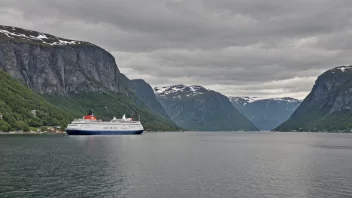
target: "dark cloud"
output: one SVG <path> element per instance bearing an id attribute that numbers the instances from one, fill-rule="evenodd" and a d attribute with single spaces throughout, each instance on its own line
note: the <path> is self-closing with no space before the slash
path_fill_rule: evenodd
<path id="1" fill-rule="evenodd" d="M 227 95 L 276 96 L 293 96 L 302 98 L 309 92 L 317 75 L 333 66 L 351 64 L 352 12 L 352 2 L 348 0 L 297 0 L 293 1 L 271 0 L 155 0 L 144 1 L 140 0 L 102 0 L 98 1 L 88 0 L 83 1 L 73 0 L 34 0 L 25 2 L 21 0 L 1 0 L 0 5 L 0 23 L 38 30 L 73 39 L 90 41 L 107 49 L 116 57 L 120 69 L 131 78 L 144 78 L 154 86 L 172 84 L 198 84 L 215 89 Z"/>

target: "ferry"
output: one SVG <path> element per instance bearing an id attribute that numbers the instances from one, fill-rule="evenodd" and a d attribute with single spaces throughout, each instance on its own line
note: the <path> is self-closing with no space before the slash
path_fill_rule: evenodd
<path id="1" fill-rule="evenodd" d="M 144 129 L 140 121 L 133 121 L 132 118 L 126 118 L 125 113 L 121 119 L 117 119 L 115 117 L 110 121 L 105 122 L 101 120 L 97 120 L 92 111 L 89 111 L 87 115 L 82 118 L 78 119 L 74 119 L 72 123 L 68 125 L 65 131 L 69 135 L 138 135 L 143 133 Z"/>

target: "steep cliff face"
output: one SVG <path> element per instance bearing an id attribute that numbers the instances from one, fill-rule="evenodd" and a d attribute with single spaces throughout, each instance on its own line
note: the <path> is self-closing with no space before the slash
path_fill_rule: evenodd
<path id="1" fill-rule="evenodd" d="M 352 127 L 352 66 L 342 66 L 327 71 L 318 77 L 312 90 L 302 103 L 287 121 L 275 129 L 279 131 L 349 131 Z"/>
<path id="2" fill-rule="evenodd" d="M 114 57 L 103 49 L 90 43 L 78 41 L 73 41 L 38 32 L 5 26 L 0 26 L 0 66 L 5 71 L 15 78 L 25 83 L 30 89 L 40 93 L 58 94 L 77 93 L 83 91 L 87 92 L 108 91 L 124 93 L 128 94 L 126 87 L 126 82 L 121 82 L 120 73 L 115 62 Z"/>
<path id="3" fill-rule="evenodd" d="M 200 86 L 193 86 L 175 85 L 175 86 L 155 88 L 154 89 L 158 99 L 172 120 L 178 125 L 186 129 L 191 130 L 218 131 L 238 131 L 242 130 L 247 131 L 254 131 L 258 130 L 249 120 L 233 107 L 228 98 L 216 92 L 204 88 Z"/>
<path id="4" fill-rule="evenodd" d="M 278 126 L 282 123 L 287 120 L 300 104 L 302 101 L 292 98 L 271 98 L 267 99 L 255 97 L 228 97 L 233 105 L 250 120 L 261 130 L 271 130 Z"/>
<path id="5" fill-rule="evenodd" d="M 150 109 L 154 112 L 168 119 L 170 119 L 168 115 L 162 106 L 157 99 L 155 95 L 152 87 L 142 79 L 137 79 L 133 80 L 129 80 L 128 82 L 129 88 L 131 88 L 140 100 Z"/>

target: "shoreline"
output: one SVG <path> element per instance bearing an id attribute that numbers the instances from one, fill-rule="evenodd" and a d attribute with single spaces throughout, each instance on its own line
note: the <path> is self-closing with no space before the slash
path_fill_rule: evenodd
<path id="1" fill-rule="evenodd" d="M 44 135 L 46 134 L 51 135 L 55 135 L 66 134 L 66 132 L 55 133 L 49 132 L 35 132 L 31 131 L 33 132 L 0 132 L 0 135 Z"/>
<path id="2" fill-rule="evenodd" d="M 252 132 L 260 133 L 264 132 L 277 133 L 343 133 L 347 134 L 348 133 L 352 133 L 352 132 L 348 131 L 319 131 L 304 131 L 300 132 L 296 131 L 252 131 L 254 132 L 250 131 L 144 131 L 144 133 L 176 133 L 199 132 L 205 132 L 203 133 L 210 132 L 229 132 L 229 133 L 233 132 L 235 133 L 239 132 L 254 133 Z M 3 135 L 65 135 L 68 133 L 64 132 L 55 133 L 53 132 L 33 132 L 35 131 L 29 132 L 15 132 L 11 131 L 13 132 L 0 132 L 0 136 Z"/>

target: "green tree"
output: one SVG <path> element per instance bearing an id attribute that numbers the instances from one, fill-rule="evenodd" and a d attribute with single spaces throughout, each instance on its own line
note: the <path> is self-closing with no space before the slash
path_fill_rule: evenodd
<path id="1" fill-rule="evenodd" d="M 28 125 L 34 127 L 41 127 L 43 124 L 39 118 L 32 118 L 31 120 L 30 118 L 27 122 Z"/>
<path id="2" fill-rule="evenodd" d="M 31 129 L 29 127 L 25 122 L 21 121 L 16 121 L 13 125 L 13 127 L 17 130 L 21 130 L 27 132 Z"/>
<path id="3" fill-rule="evenodd" d="M 0 131 L 4 132 L 8 132 L 11 131 L 11 125 L 9 125 L 6 121 L 2 120 L 0 120 Z"/>

